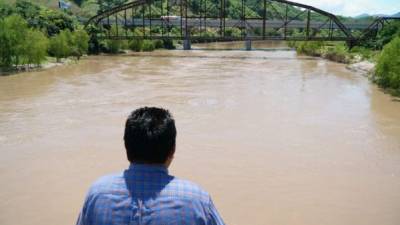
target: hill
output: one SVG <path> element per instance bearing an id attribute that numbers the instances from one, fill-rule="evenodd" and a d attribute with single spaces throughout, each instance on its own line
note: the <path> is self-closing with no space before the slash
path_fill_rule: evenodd
<path id="1" fill-rule="evenodd" d="M 362 13 L 364 14 L 361 14 L 357 16 L 356 16 L 353 18 L 360 19 L 366 18 L 370 17 L 370 15 L 366 13 Z"/>
<path id="2" fill-rule="evenodd" d="M 67 1 L 71 3 L 71 12 L 79 16 L 86 17 L 90 17 L 96 14 L 98 10 L 97 0 L 75 0 L 71 1 Z M 30 2 L 35 4 L 53 9 L 58 9 L 59 5 L 58 0 L 23 0 L 29 2 Z M 13 5 L 18 0 L 0 0 L 0 3 L 4 3 L 9 5 Z"/>

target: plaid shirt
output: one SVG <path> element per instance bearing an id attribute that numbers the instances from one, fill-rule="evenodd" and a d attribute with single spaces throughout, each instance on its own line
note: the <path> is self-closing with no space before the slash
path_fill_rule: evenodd
<path id="1" fill-rule="evenodd" d="M 122 173 L 103 177 L 93 184 L 88 193 L 82 210 L 77 221 L 77 225 L 184 225 L 188 224 L 199 225 L 223 225 L 224 223 L 213 204 L 209 194 L 193 183 L 170 176 L 165 167 L 140 164 L 132 164 L 129 168 Z"/>

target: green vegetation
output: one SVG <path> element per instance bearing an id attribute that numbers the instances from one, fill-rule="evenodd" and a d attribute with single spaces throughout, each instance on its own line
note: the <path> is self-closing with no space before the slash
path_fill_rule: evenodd
<path id="1" fill-rule="evenodd" d="M 349 49 L 345 43 L 321 42 L 312 41 L 308 42 L 289 42 L 289 46 L 295 48 L 298 53 L 313 56 L 322 57 L 334 61 L 344 63 L 350 63 L 365 60 L 376 62 L 376 66 L 375 73 L 372 80 L 377 83 L 381 87 L 387 89 L 392 94 L 400 96 L 400 22 L 393 22 L 387 25 L 378 33 L 378 37 L 376 41 L 371 41 L 364 43 L 360 46 Z"/>
<path id="2" fill-rule="evenodd" d="M 389 90 L 393 94 L 400 96 L 400 40 L 400 36 L 398 36 L 385 46 L 377 62 L 375 75 L 374 80 L 378 85 Z"/>
<path id="3" fill-rule="evenodd" d="M 27 38 L 25 44 L 25 50 L 26 62 L 28 65 L 33 64 L 39 67 L 41 63 L 46 60 L 47 55 L 47 51 L 49 44 L 48 38 L 41 32 L 37 30 L 31 29 L 29 29 L 27 34 Z"/>
<path id="4" fill-rule="evenodd" d="M 14 5 L 10 6 L 0 2 L 0 19 L 11 15 L 16 14 L 20 15 L 24 19 L 25 19 L 29 27 L 37 29 L 47 33 L 48 36 L 52 36 L 59 33 L 62 30 L 67 29 L 72 30 L 79 25 L 78 20 L 72 16 L 68 14 L 58 10 L 54 10 L 44 7 L 35 4 L 28 1 L 18 0 Z"/>
<path id="5" fill-rule="evenodd" d="M 46 60 L 47 52 L 52 56 L 56 57 L 58 62 L 62 58 L 74 56 L 79 60 L 82 55 L 87 53 L 89 36 L 82 30 L 77 30 L 72 32 L 67 29 L 62 31 L 50 38 L 50 42 L 45 34 L 38 30 L 33 28 L 29 28 L 27 22 L 21 17 L 17 15 L 12 15 L 0 21 L 0 25 L 1 29 L 0 34 L 1 67 L 10 69 L 12 67 L 18 68 L 21 65 L 28 65 L 33 64 L 37 66 Z"/>
<path id="6" fill-rule="evenodd" d="M 80 57 L 81 57 L 88 52 L 89 44 L 89 36 L 86 31 L 82 30 L 77 30 L 73 32 L 72 37 L 73 39 L 71 47 L 72 49 L 72 55 L 76 57 L 79 61 Z"/>
<path id="7" fill-rule="evenodd" d="M 27 23 L 24 19 L 17 15 L 12 15 L 0 20 L 0 69 L 9 70 L 13 68 L 18 69 L 22 65 L 28 65 L 33 64 L 38 65 L 45 60 L 48 44 L 46 36 L 41 32 L 28 27 Z"/>
<path id="8" fill-rule="evenodd" d="M 61 60 L 59 59 L 68 57 L 71 53 L 71 51 L 69 47 L 71 42 L 72 37 L 71 36 L 70 31 L 62 31 L 57 35 L 56 35 L 50 39 L 50 41 L 49 53 L 56 58 L 58 63 Z"/>
<path id="9" fill-rule="evenodd" d="M 72 56 L 76 57 L 79 60 L 82 56 L 88 52 L 88 45 L 89 37 L 87 33 L 83 29 L 78 29 L 72 32 L 67 29 L 62 31 L 58 34 L 50 38 L 49 50 L 48 51 L 50 56 L 55 56 L 58 62 L 59 62 L 61 58 L 66 58 Z"/>
<path id="10" fill-rule="evenodd" d="M 59 62 L 61 58 L 74 56 L 78 59 L 88 51 L 88 43 L 89 37 L 86 31 L 82 30 L 80 25 L 75 18 L 61 11 L 52 10 L 32 3 L 27 1 L 17 0 L 13 7 L 0 1 L 0 71 L 10 71 L 23 69 L 38 66 L 46 60 L 48 55 L 56 57 Z"/>
<path id="11" fill-rule="evenodd" d="M 363 46 L 367 48 L 380 50 L 393 39 L 396 37 L 400 36 L 400 21 L 393 21 L 389 23 L 385 23 L 385 26 L 380 31 L 377 36 L 377 40 L 368 40 L 360 44 Z"/>

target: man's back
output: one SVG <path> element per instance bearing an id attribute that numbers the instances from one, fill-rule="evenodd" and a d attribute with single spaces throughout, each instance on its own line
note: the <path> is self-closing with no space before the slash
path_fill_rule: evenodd
<path id="1" fill-rule="evenodd" d="M 224 224 L 213 204 L 209 195 L 195 184 L 170 176 L 166 168 L 162 166 L 155 166 L 143 164 L 131 164 L 130 168 L 121 174 L 103 177 L 94 184 L 89 191 L 83 208 L 78 220 L 78 225 L 131 225 L 135 224 L 146 225 L 169 225 L 198 224 Z"/>

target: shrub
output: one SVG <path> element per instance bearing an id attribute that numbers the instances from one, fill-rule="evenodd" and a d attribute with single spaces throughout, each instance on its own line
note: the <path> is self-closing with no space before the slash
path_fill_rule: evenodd
<path id="1" fill-rule="evenodd" d="M 103 50 L 107 53 L 116 54 L 120 53 L 121 47 L 121 41 L 119 40 L 106 40 L 104 44 L 104 48 Z"/>
<path id="2" fill-rule="evenodd" d="M 382 87 L 397 90 L 395 91 L 400 92 L 400 53 L 399 55 L 400 49 L 400 37 L 397 37 L 385 46 L 381 54 L 378 59 L 376 67 L 375 75 L 375 79 L 376 83 Z"/>
<path id="3" fill-rule="evenodd" d="M 79 60 L 82 55 L 87 53 L 88 52 L 89 44 L 89 36 L 86 31 L 82 30 L 77 30 L 72 33 L 73 43 L 73 50 L 74 56 L 76 56 L 78 60 Z"/>
<path id="4" fill-rule="evenodd" d="M 298 42 L 297 45 L 296 49 L 299 54 L 304 54 L 314 56 L 321 56 L 321 50 L 323 46 L 323 42 L 317 41 L 307 41 L 303 42 Z"/>
<path id="5" fill-rule="evenodd" d="M 153 51 L 155 49 L 155 45 L 154 45 L 153 41 L 149 40 L 144 40 L 143 43 L 142 47 L 142 51 Z"/>
<path id="6" fill-rule="evenodd" d="M 133 40 L 131 40 L 129 44 L 129 50 L 130 48 L 133 52 L 134 51 L 138 52 L 142 50 L 143 42 L 143 40 L 135 39 Z"/>
<path id="7" fill-rule="evenodd" d="M 164 39 L 163 41 L 163 45 L 165 49 L 175 49 L 176 47 L 173 42 L 173 40 L 169 39 Z"/>
<path id="8" fill-rule="evenodd" d="M 374 52 L 370 49 L 363 47 L 357 46 L 351 49 L 351 53 L 357 54 L 361 56 L 362 59 L 370 59 L 374 57 L 375 56 Z"/>
<path id="9" fill-rule="evenodd" d="M 24 44 L 27 36 L 28 28 L 27 22 L 21 17 L 17 15 L 12 15 L 7 17 L 3 20 L 0 20 L 0 66 L 9 68 L 13 66 L 13 65 L 17 66 L 21 63 L 22 57 L 25 51 L 26 45 Z"/>
<path id="10" fill-rule="evenodd" d="M 49 51 L 50 55 L 55 56 L 58 62 L 59 62 L 61 58 L 65 58 L 69 56 L 71 53 L 70 45 L 72 41 L 71 39 L 70 41 L 71 35 L 70 31 L 62 31 L 57 35 L 53 36 L 50 40 Z"/>
<path id="11" fill-rule="evenodd" d="M 159 49 L 164 48 L 164 44 L 162 40 L 156 40 L 154 41 L 155 49 Z"/>
<path id="12" fill-rule="evenodd" d="M 27 38 L 25 44 L 25 50 L 24 54 L 26 59 L 26 63 L 31 64 L 40 65 L 42 61 L 46 59 L 47 55 L 47 51 L 49 46 L 49 42 L 46 36 L 41 32 L 36 30 L 30 29 L 27 34 Z"/>
<path id="13" fill-rule="evenodd" d="M 348 50 L 346 46 L 342 45 L 336 45 L 332 47 L 327 47 L 323 54 L 323 56 L 327 59 L 337 62 L 344 63 L 349 63 L 350 61 L 350 55 L 348 54 Z"/>

